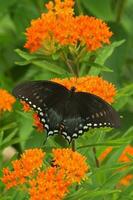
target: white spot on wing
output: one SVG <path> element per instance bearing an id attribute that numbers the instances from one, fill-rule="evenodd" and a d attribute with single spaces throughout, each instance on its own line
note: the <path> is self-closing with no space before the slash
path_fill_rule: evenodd
<path id="1" fill-rule="evenodd" d="M 94 123 L 94 127 L 98 126 L 96 125 L 98 124 Z"/>
<path id="2" fill-rule="evenodd" d="M 40 107 L 36 108 L 40 111 L 42 111 L 42 109 Z"/>
<path id="3" fill-rule="evenodd" d="M 43 118 L 40 120 L 45 123 L 47 121 Z"/>
<path id="4" fill-rule="evenodd" d="M 69 136 L 66 137 L 69 142 L 71 141 L 71 137 Z"/>
<path id="5" fill-rule="evenodd" d="M 78 136 L 77 133 L 75 133 L 71 136 L 73 137 L 77 137 Z"/>
<path id="6" fill-rule="evenodd" d="M 48 124 L 46 124 L 44 125 L 46 129 L 50 129 L 49 128 Z"/>
<path id="7" fill-rule="evenodd" d="M 88 129 L 88 126 L 84 126 L 83 129 Z"/>
<path id="8" fill-rule="evenodd" d="M 43 112 L 38 113 L 42 116 L 44 115 Z"/>
<path id="9" fill-rule="evenodd" d="M 63 135 L 66 136 L 67 136 L 67 133 L 66 132 L 62 132 Z"/>
<path id="10" fill-rule="evenodd" d="M 78 133 L 81 134 L 84 132 L 81 130 L 79 130 Z"/>
<path id="11" fill-rule="evenodd" d="M 53 131 L 49 131 L 48 133 L 48 137 L 50 135 L 53 135 Z"/>
<path id="12" fill-rule="evenodd" d="M 92 123 L 88 123 L 87 126 L 92 126 Z"/>

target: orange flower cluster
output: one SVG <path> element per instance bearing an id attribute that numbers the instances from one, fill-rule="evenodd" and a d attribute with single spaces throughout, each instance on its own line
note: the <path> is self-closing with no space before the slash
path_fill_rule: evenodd
<path id="1" fill-rule="evenodd" d="M 11 111 L 12 109 L 12 107 L 16 100 L 15 99 L 12 95 L 8 93 L 9 92 L 3 89 L 0 89 L 0 112 L 5 111 Z"/>
<path id="2" fill-rule="evenodd" d="M 30 182 L 30 186 L 29 193 L 31 198 L 29 199 L 32 200 L 59 200 L 63 199 L 68 192 L 68 186 L 70 186 L 69 182 L 63 179 L 63 175 L 62 171 L 57 172 L 57 169 L 54 167 L 49 167 L 46 172 L 42 171 L 44 172 L 40 171 L 36 179 L 32 179 Z"/>
<path id="3" fill-rule="evenodd" d="M 123 162 L 127 163 L 125 162 L 130 162 L 131 160 L 128 156 L 128 155 L 133 156 L 133 147 L 129 145 L 129 146 L 126 147 L 119 158 L 119 162 Z M 133 175 L 131 174 L 128 175 L 121 179 L 119 184 L 121 185 L 125 185 L 125 186 L 129 184 L 129 182 L 133 180 Z M 114 148 L 110 147 L 107 147 L 109 148 L 105 149 L 105 151 L 100 155 L 99 160 L 103 160 L 112 150 Z"/>
<path id="4" fill-rule="evenodd" d="M 48 8 L 48 12 L 41 15 L 41 17 L 35 20 L 32 20 L 31 25 L 26 31 L 27 41 L 24 47 L 30 50 L 30 52 L 34 52 L 38 50 L 39 49 L 41 49 L 48 52 L 49 51 L 54 52 L 56 47 L 57 49 L 61 46 L 68 45 L 75 45 L 75 46 L 80 43 L 81 46 L 86 46 L 86 48 L 90 51 L 96 50 L 96 49 L 101 47 L 103 43 L 109 44 L 109 39 L 112 35 L 112 33 L 109 29 L 109 28 L 102 20 L 87 16 L 74 16 L 74 12 L 73 8 L 74 4 L 74 0 L 65 0 L 63 1 L 59 0 L 55 0 L 54 3 L 51 1 L 47 4 L 46 5 L 47 10 Z"/>
<path id="5" fill-rule="evenodd" d="M 37 170 L 42 166 L 43 160 L 45 153 L 40 149 L 28 149 L 30 150 L 26 150 L 25 153 L 23 153 L 20 159 L 12 162 L 13 167 L 13 171 L 11 171 L 7 168 L 4 168 L 3 171 L 4 177 L 3 175 L 2 182 L 6 185 L 7 189 L 8 189 L 15 186 L 26 183 L 28 177 L 33 175 L 36 171 Z"/>
<path id="6" fill-rule="evenodd" d="M 51 80 L 53 81 L 63 85 L 64 86 L 69 89 L 73 86 L 75 87 L 77 91 L 83 92 L 87 92 L 93 94 L 94 94 L 100 97 L 104 100 L 109 103 L 113 103 L 115 95 L 116 95 L 116 91 L 115 86 L 107 81 L 102 79 L 101 77 L 93 76 L 88 76 L 84 77 L 81 77 L 77 78 L 73 77 L 68 79 L 69 78 L 62 79 L 56 78 Z"/>
<path id="7" fill-rule="evenodd" d="M 54 165 L 57 166 L 63 170 L 65 175 L 64 179 L 65 178 L 69 180 L 69 182 L 74 183 L 72 182 L 77 182 L 79 183 L 84 176 L 86 171 L 88 171 L 88 167 L 85 162 L 86 160 L 87 159 L 77 152 L 74 152 L 70 149 L 63 149 L 65 150 L 59 149 L 55 149 L 54 151 L 53 149 L 54 161 Z"/>
<path id="8" fill-rule="evenodd" d="M 2 179 L 3 183 L 5 183 L 7 188 L 8 189 L 15 186 L 26 183 L 28 187 L 28 191 L 30 195 L 30 200 L 45 200 L 45 199 L 49 200 L 53 199 L 54 200 L 60 200 L 64 198 L 64 197 L 68 192 L 68 186 L 72 185 L 73 183 L 78 182 L 78 183 L 85 177 L 85 173 L 88 171 L 88 167 L 83 156 L 77 152 L 74 152 L 70 149 L 57 149 L 53 150 L 53 155 L 54 165 L 49 167 L 48 168 L 44 170 L 43 167 L 43 160 L 45 153 L 40 149 L 30 149 L 32 150 L 28 150 L 22 155 L 20 160 L 17 160 L 12 162 L 14 171 L 10 171 L 9 169 L 5 168 L 3 169 L 3 173 L 4 175 Z"/>

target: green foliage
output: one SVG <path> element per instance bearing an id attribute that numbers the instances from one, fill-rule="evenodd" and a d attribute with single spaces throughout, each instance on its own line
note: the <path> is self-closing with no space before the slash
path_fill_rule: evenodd
<path id="1" fill-rule="evenodd" d="M 79 70 L 79 76 L 92 75 L 101 75 L 106 79 L 114 83 L 118 89 L 116 100 L 113 106 L 120 112 L 121 118 L 121 128 L 117 130 L 113 130 L 109 128 L 101 128 L 97 130 L 90 131 L 77 139 L 76 144 L 77 150 L 87 157 L 87 162 L 90 168 L 86 179 L 77 187 L 70 188 L 70 193 L 66 196 L 65 200 L 119 200 L 133 200 L 133 180 L 127 187 L 118 187 L 119 181 L 129 173 L 133 173 L 133 162 L 125 164 L 119 163 L 117 161 L 126 145 L 133 144 L 133 129 L 132 122 L 133 92 L 132 75 L 133 70 L 132 66 L 133 62 L 133 36 L 132 32 L 133 28 L 133 0 L 106 0 L 102 1 L 96 0 L 76 0 L 75 12 L 79 14 L 83 13 L 88 15 L 92 15 L 96 17 L 101 18 L 109 24 L 113 33 L 112 43 L 93 53 L 85 53 L 83 48 L 80 52 L 72 48 L 62 57 L 59 50 L 51 56 L 42 56 L 42 54 L 31 54 L 22 49 L 25 42 L 25 37 L 24 32 L 27 26 L 29 26 L 31 20 L 37 18 L 43 10 L 43 4 L 49 1 L 39 0 L 23 0 L 19 1 L 15 0 L 0 0 L 0 87 L 12 91 L 12 89 L 17 83 L 25 80 L 50 79 L 56 77 L 71 77 L 71 71 L 66 68 L 66 57 L 70 52 L 77 56 L 77 60 L 73 60 L 74 65 L 78 64 L 79 69 L 74 69 L 75 71 Z M 2 176 L 2 168 L 10 165 L 10 161 L 4 162 L 2 153 L 5 147 L 12 146 L 17 150 L 18 155 L 26 149 L 36 147 L 43 148 L 48 154 L 52 148 L 63 147 L 68 147 L 67 142 L 59 136 L 54 136 L 46 139 L 46 134 L 37 134 L 32 124 L 32 120 L 31 113 L 28 114 L 23 112 L 17 103 L 14 109 L 15 111 L 11 113 L 3 113 L 0 117 L 0 176 Z M 13 189 L 6 191 L 3 183 L 0 180 L 0 200 L 22 200 L 27 198 L 23 192 Z M 113 150 L 102 163 L 101 161 L 99 166 L 97 166 L 95 156 L 98 157 L 108 146 L 112 146 Z M 93 146 L 97 150 L 96 155 L 94 155 Z M 123 171 L 118 170 L 122 167 L 126 167 Z"/>

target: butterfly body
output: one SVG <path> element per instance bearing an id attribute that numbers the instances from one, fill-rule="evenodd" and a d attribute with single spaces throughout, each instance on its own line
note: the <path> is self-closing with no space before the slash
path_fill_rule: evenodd
<path id="1" fill-rule="evenodd" d="M 37 112 L 41 122 L 46 130 L 48 136 L 56 134 L 62 134 L 70 143 L 73 138 L 77 138 L 78 136 L 83 134 L 83 133 L 91 128 L 96 128 L 108 126 L 109 127 L 120 127 L 120 121 L 118 113 L 107 103 L 99 97 L 92 94 L 87 93 L 83 92 L 77 92 L 75 87 L 73 87 L 69 90 L 65 87 L 57 83 L 50 81 L 32 81 L 30 82 L 22 83 L 14 88 L 13 93 L 16 97 L 26 102 Z"/>

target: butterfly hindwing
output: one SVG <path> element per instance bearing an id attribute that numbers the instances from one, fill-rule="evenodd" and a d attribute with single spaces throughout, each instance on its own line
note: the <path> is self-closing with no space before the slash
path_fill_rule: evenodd
<path id="1" fill-rule="evenodd" d="M 73 139 L 71 138 L 76 138 L 83 133 L 91 128 L 98 128 L 107 126 L 108 127 L 114 127 L 116 128 L 120 126 L 120 123 L 119 116 L 115 110 L 113 109 L 111 105 L 110 105 L 99 97 L 92 94 L 81 92 L 75 92 L 71 97 L 70 103 L 67 103 L 66 109 L 65 113 L 63 117 L 64 121 L 64 130 L 66 138 L 69 142 Z"/>

